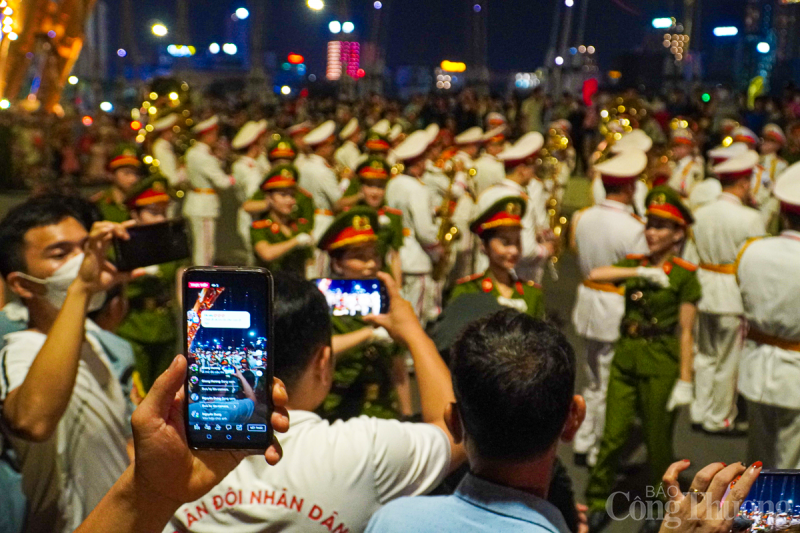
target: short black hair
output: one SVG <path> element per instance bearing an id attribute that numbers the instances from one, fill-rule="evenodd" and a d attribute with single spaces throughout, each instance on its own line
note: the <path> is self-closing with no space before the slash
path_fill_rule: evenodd
<path id="1" fill-rule="evenodd" d="M 789 229 L 797 231 L 800 231 L 800 214 L 794 212 L 784 211 L 783 214 L 785 221 L 788 226 L 788 230 Z"/>
<path id="2" fill-rule="evenodd" d="M 611 184 L 603 183 L 603 186 L 607 195 L 615 194 L 619 194 L 623 192 L 626 187 L 626 184 Z"/>
<path id="3" fill-rule="evenodd" d="M 575 385 L 575 354 L 567 339 L 555 326 L 514 310 L 509 309 L 496 312 L 470 324 L 455 343 L 452 352 L 451 370 L 455 395 L 465 432 L 474 443 L 480 456 L 487 459 L 522 460 L 533 458 L 545 452 L 559 437 L 569 414 Z"/>
<path id="4" fill-rule="evenodd" d="M 26 272 L 27 268 L 24 257 L 24 243 L 25 235 L 32 229 L 57 224 L 66 218 L 72 217 L 86 227 L 91 225 L 86 212 L 82 212 L 85 202 L 68 196 L 53 194 L 30 199 L 12 209 L 0 223 L 0 273 L 4 278 L 14 271 Z"/>
<path id="5" fill-rule="evenodd" d="M 274 292 L 275 296 L 274 309 L 274 372 L 277 377 L 283 380 L 290 389 L 303 374 L 314 355 L 321 346 L 329 345 L 331 341 L 331 322 L 328 305 L 324 295 L 314 284 L 296 275 L 285 273 L 275 273 L 274 278 Z"/>

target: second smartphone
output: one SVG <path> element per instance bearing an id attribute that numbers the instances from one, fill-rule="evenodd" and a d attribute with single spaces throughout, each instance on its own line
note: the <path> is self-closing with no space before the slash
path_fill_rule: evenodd
<path id="1" fill-rule="evenodd" d="M 273 410 L 272 397 L 273 365 L 272 328 L 273 290 L 272 275 L 264 268 L 190 267 L 183 275 L 183 303 L 184 343 L 188 369 L 185 385 L 185 423 L 189 447 L 196 449 L 237 449 L 263 451 L 272 443 L 271 414 Z"/>
<path id="2" fill-rule="evenodd" d="M 374 314 L 386 314 L 389 309 L 389 296 L 383 283 L 378 278 L 362 279 L 341 279 L 321 278 L 313 281 L 326 297 L 332 316 L 364 316 Z"/>

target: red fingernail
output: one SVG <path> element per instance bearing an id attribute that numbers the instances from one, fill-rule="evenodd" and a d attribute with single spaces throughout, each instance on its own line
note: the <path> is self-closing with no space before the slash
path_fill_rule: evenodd
<path id="1" fill-rule="evenodd" d="M 728 465 L 724 462 L 719 462 L 724 466 L 722 467 L 727 467 Z"/>
<path id="2" fill-rule="evenodd" d="M 691 461 L 688 459 L 683 459 L 682 462 L 688 463 Z"/>
<path id="3" fill-rule="evenodd" d="M 762 468 L 763 464 L 761 461 L 757 461 L 751 466 L 755 469 L 759 469 Z"/>

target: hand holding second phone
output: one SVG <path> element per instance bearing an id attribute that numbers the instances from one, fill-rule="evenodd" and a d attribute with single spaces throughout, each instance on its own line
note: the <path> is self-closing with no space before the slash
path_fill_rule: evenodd
<path id="1" fill-rule="evenodd" d="M 747 468 L 740 462 L 729 465 L 719 462 L 710 464 L 699 471 L 695 476 L 687 494 L 682 493 L 678 481 L 679 474 L 690 466 L 690 461 L 684 460 L 672 464 L 664 475 L 662 480 L 669 499 L 660 533 L 729 533 L 741 506 L 762 469 L 762 465 L 759 461 Z M 726 491 L 735 480 L 735 483 L 726 496 Z"/>
<path id="2" fill-rule="evenodd" d="M 425 334 L 411 304 L 403 298 L 395 281 L 391 276 L 383 272 L 378 272 L 377 276 L 384 284 L 389 295 L 390 302 L 389 313 L 380 315 L 372 315 L 364 317 L 364 321 L 377 327 L 383 327 L 395 341 L 403 345 L 407 346 L 414 337 Z"/>

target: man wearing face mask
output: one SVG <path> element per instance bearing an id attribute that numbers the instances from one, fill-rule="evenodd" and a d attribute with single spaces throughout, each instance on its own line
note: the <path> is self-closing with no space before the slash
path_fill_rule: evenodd
<path id="1" fill-rule="evenodd" d="M 113 237 L 128 239 L 126 226 L 106 221 L 95 223 L 89 233 L 79 221 L 79 215 L 56 196 L 30 200 L 11 211 L 0 224 L 0 270 L 9 288 L 22 300 L 29 313 L 28 329 L 7 335 L 0 356 L 0 400 L 3 404 L 3 425 L 20 460 L 24 491 L 28 501 L 27 531 L 72 531 L 91 511 L 128 465 L 126 446 L 129 436 L 129 406 L 125 391 L 117 378 L 120 359 L 108 346 L 125 341 L 100 330 L 85 314 L 101 307 L 107 289 L 131 276 L 118 274 L 105 257 Z"/>

